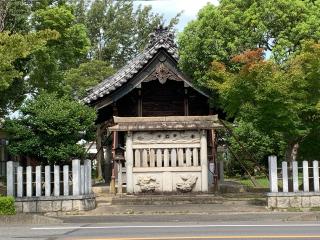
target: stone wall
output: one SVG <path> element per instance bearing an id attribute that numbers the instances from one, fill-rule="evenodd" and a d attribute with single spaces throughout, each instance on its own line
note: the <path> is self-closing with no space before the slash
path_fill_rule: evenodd
<path id="1" fill-rule="evenodd" d="M 298 208 L 320 208 L 320 193 L 318 192 L 298 192 L 296 193 L 268 193 L 268 208 L 275 209 L 279 209 Z"/>
<path id="2" fill-rule="evenodd" d="M 52 196 L 48 197 L 26 197 L 16 198 L 15 203 L 16 208 L 17 212 L 30 213 L 36 213 L 59 212 L 83 211 L 95 209 L 96 205 L 95 195 L 93 193 L 88 195 L 74 196 L 62 196 L 56 197 Z"/>

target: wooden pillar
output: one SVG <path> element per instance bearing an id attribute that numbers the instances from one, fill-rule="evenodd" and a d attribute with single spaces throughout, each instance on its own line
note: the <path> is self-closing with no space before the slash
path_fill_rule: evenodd
<path id="1" fill-rule="evenodd" d="M 184 92 L 184 115 L 187 116 L 189 115 L 189 102 L 188 93 L 188 89 L 185 85 Z"/>
<path id="2" fill-rule="evenodd" d="M 97 154 L 96 158 L 97 162 L 97 178 L 100 179 L 103 177 L 102 174 L 102 163 L 104 160 L 104 153 L 102 143 L 102 136 L 101 125 L 99 124 L 97 124 L 96 137 L 96 144 Z"/>

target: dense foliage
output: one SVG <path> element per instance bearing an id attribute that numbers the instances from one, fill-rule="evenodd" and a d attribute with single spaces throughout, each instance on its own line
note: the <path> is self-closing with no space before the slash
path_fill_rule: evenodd
<path id="1" fill-rule="evenodd" d="M 84 149 L 81 145 L 77 144 L 80 139 L 90 140 L 90 134 L 94 128 L 94 121 L 96 117 L 95 110 L 76 101 L 65 97 L 59 97 L 55 94 L 50 94 L 43 92 L 34 98 L 28 101 L 20 108 L 21 116 L 16 119 L 5 121 L 5 127 L 8 132 L 10 138 L 9 151 L 17 155 L 28 156 L 35 159 L 40 160 L 44 163 L 57 164 L 62 164 L 74 158 L 84 157 Z"/>
<path id="2" fill-rule="evenodd" d="M 4 196 L 0 196 L 0 216 L 3 215 L 12 215 L 16 214 L 16 211 L 14 203 L 15 201 L 13 197 L 9 196 L 8 197 Z"/>

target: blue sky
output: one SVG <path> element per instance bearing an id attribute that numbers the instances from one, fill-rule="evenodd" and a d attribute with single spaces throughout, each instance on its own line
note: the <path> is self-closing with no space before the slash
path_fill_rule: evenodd
<path id="1" fill-rule="evenodd" d="M 179 32 L 181 32 L 188 22 L 196 18 L 198 11 L 203 7 L 209 2 L 214 4 L 216 5 L 218 4 L 218 0 L 156 0 L 154 1 L 136 1 L 135 4 L 147 5 L 151 5 L 153 9 L 154 12 L 164 15 L 165 19 L 170 19 L 180 12 L 183 11 L 181 18 L 180 16 L 180 21 L 177 27 Z"/>

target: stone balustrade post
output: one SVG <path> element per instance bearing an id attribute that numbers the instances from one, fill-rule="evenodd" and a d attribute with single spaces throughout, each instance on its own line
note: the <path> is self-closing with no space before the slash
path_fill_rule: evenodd
<path id="1" fill-rule="evenodd" d="M 275 156 L 269 156 L 268 160 L 269 166 L 269 175 L 270 191 L 273 192 L 278 192 L 278 183 L 277 166 L 277 157 Z"/>
<path id="2" fill-rule="evenodd" d="M 60 196 L 60 167 L 59 165 L 55 165 L 54 168 L 54 196 Z"/>
<path id="3" fill-rule="evenodd" d="M 85 194 L 85 172 L 84 165 L 80 165 L 80 194 L 83 195 Z"/>
<path id="4" fill-rule="evenodd" d="M 288 169 L 287 162 L 283 161 L 282 164 L 282 176 L 283 188 L 283 192 L 288 192 Z"/>
<path id="5" fill-rule="evenodd" d="M 14 175 L 15 171 L 14 167 L 14 162 L 12 161 L 8 161 L 7 164 L 7 195 L 10 196 L 14 196 L 15 194 L 15 182 Z"/>
<path id="6" fill-rule="evenodd" d="M 51 167 L 49 166 L 45 166 L 45 196 L 51 196 Z"/>
<path id="7" fill-rule="evenodd" d="M 32 189 L 32 166 L 27 166 L 26 169 L 26 180 L 27 178 L 26 185 L 27 185 L 26 192 L 26 196 L 28 197 L 32 197 L 33 194 Z"/>
<path id="8" fill-rule="evenodd" d="M 18 168 L 17 166 L 17 197 L 23 197 L 23 167 L 19 166 Z"/>
<path id="9" fill-rule="evenodd" d="M 297 161 L 293 161 L 292 164 L 293 185 L 293 190 L 294 192 L 298 192 L 299 191 L 299 187 L 298 172 L 298 165 Z"/>
<path id="10" fill-rule="evenodd" d="M 309 176 L 308 161 L 303 161 L 303 184 L 304 192 L 309 192 Z"/>
<path id="11" fill-rule="evenodd" d="M 92 175 L 91 170 L 92 172 L 91 165 L 91 160 L 85 160 L 84 163 L 86 167 L 87 175 L 87 181 L 86 179 L 87 183 L 86 185 L 87 187 L 86 194 L 91 194 L 92 190 Z"/>
<path id="12" fill-rule="evenodd" d="M 64 165 L 63 168 L 63 190 L 64 196 L 68 196 L 69 194 L 69 167 L 68 165 Z"/>
<path id="13" fill-rule="evenodd" d="M 313 161 L 313 170 L 314 186 L 314 190 L 315 192 L 319 192 L 319 166 L 318 161 L 314 160 L 316 161 Z"/>
<path id="14" fill-rule="evenodd" d="M 42 195 L 41 190 L 42 181 L 41 174 L 42 176 L 41 170 L 42 172 L 42 167 L 40 166 L 36 166 L 36 196 L 39 197 Z"/>
<path id="15" fill-rule="evenodd" d="M 72 176 L 73 192 L 73 196 L 79 196 L 80 194 L 80 164 L 80 160 L 76 159 L 72 160 Z"/>

